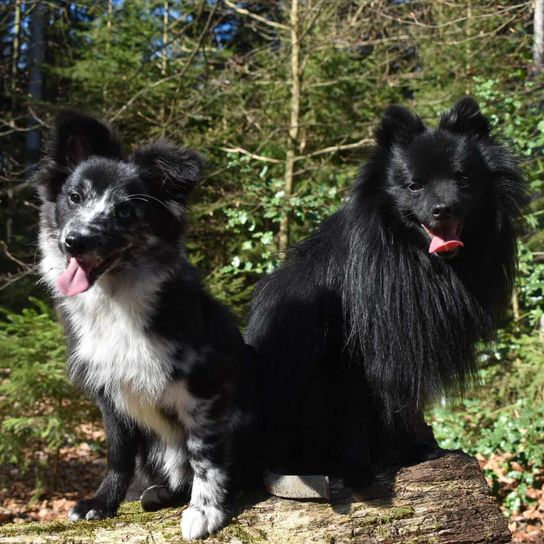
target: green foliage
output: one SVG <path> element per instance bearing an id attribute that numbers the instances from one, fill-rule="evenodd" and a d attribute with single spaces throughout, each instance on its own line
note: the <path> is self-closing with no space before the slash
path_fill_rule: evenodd
<path id="1" fill-rule="evenodd" d="M 538 89 L 534 82 L 522 79 L 515 84 L 518 91 L 505 93 L 503 83 L 495 78 L 480 78 L 474 80 L 474 93 L 493 122 L 495 133 L 508 142 L 522 159 L 522 165 L 527 176 L 532 200 L 528 215 L 524 242 L 519 245 L 519 272 L 516 282 L 517 316 L 500 332 L 497 344 L 483 359 L 478 386 L 461 401 L 435 409 L 432 415 L 435 432 L 442 446 L 448 448 L 460 448 L 485 460 L 484 469 L 495 493 L 507 513 L 519 512 L 531 506 L 534 501 L 529 492 L 530 488 L 541 488 L 544 472 L 544 344 L 537 334 L 544 311 L 544 264 L 542 258 L 542 199 L 544 163 L 542 156 L 544 145 L 544 126 L 538 113 L 538 101 L 530 99 Z"/>
<path id="2" fill-rule="evenodd" d="M 538 327 L 544 314 L 544 264 L 541 259 L 536 261 L 534 254 L 526 245 L 520 244 L 519 259 L 519 274 L 516 284 L 516 292 L 524 312 L 520 317 L 526 324 L 526 328 L 534 327 Z"/>
<path id="3" fill-rule="evenodd" d="M 340 192 L 336 185 L 322 184 L 315 186 L 302 184 L 294 194 L 287 198 L 283 189 L 283 180 L 274 177 L 274 170 L 267 166 L 261 167 L 257 176 L 253 176 L 249 156 L 230 155 L 227 169 L 234 169 L 247 180 L 244 189 L 244 201 L 237 200 L 230 206 L 223 206 L 222 211 L 227 218 L 227 232 L 243 240 L 239 253 L 234 256 L 230 264 L 221 270 L 225 273 L 237 274 L 251 272 L 258 274 L 269 273 L 274 269 L 278 262 L 277 248 L 274 234 L 281 219 L 288 213 L 293 217 L 297 225 L 306 232 L 310 232 L 340 204 Z"/>
<path id="4" fill-rule="evenodd" d="M 538 337 L 523 335 L 513 344 L 503 333 L 501 341 L 508 340 L 501 348 L 508 346 L 510 360 L 490 358 L 480 373 L 480 383 L 466 398 L 452 405 L 446 405 L 435 409 L 432 413 L 433 429 L 442 447 L 456 449 L 460 448 L 488 461 L 484 468 L 493 490 L 508 513 L 518 512 L 530 505 L 533 499 L 527 494 L 530 488 L 541 488 L 544 475 L 544 390 L 544 357 L 543 342 Z"/>
<path id="5" fill-rule="evenodd" d="M 504 82 L 497 78 L 475 77 L 473 90 L 484 110 L 491 118 L 499 138 L 508 142 L 522 159 L 522 166 L 528 179 L 531 203 L 526 219 L 526 229 L 518 253 L 519 271 L 515 287 L 515 308 L 512 312 L 512 319 L 500 333 L 496 345 L 483 357 L 478 386 L 462 401 L 435 409 L 432 415 L 435 432 L 443 447 L 461 449 L 487 460 L 484 469 L 495 493 L 508 513 L 518 512 L 530 507 L 534 500 L 529 492 L 530 488 L 542 488 L 544 474 L 544 342 L 539 336 L 544 311 L 543 206 L 542 198 L 544 163 L 542 152 L 544 148 L 544 124 L 538 114 L 540 105 L 533 95 L 539 90 L 539 85 L 514 72 L 510 76 L 510 83 L 516 91 L 505 92 Z"/>
<path id="6" fill-rule="evenodd" d="M 61 329 L 45 303 L 31 298 L 32 305 L 18 314 L 6 310 L 2 311 L 4 318 L 0 323 L 0 356 L 3 366 L 0 370 L 0 428 L 2 432 L 0 443 L 0 463 L 17 463 L 27 469 L 32 462 L 39 482 L 45 473 L 48 463 L 53 470 L 49 474 L 54 480 L 56 469 L 55 463 L 60 447 L 77 439 L 77 426 L 96 419 L 96 410 L 69 384 L 64 371 L 66 349 Z"/>

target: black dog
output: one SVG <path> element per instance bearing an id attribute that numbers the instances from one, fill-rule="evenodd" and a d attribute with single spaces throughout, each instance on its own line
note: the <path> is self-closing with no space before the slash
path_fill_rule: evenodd
<path id="1" fill-rule="evenodd" d="M 41 271 L 55 298 L 64 322 L 69 344 L 68 372 L 95 399 L 102 410 L 107 437 L 109 470 L 93 498 L 79 501 L 70 514 L 70 519 L 99 519 L 114 515 L 127 490 L 137 463 L 155 484 L 142 495 L 142 507 L 151 510 L 176 503 L 190 492 L 190 506 L 183 514 L 181 526 L 184 539 L 198 538 L 218 529 L 225 521 L 225 503 L 231 479 L 231 466 L 250 423 L 252 410 L 251 369 L 247 349 L 229 312 L 205 292 L 192 265 L 187 260 L 182 240 L 185 224 L 187 196 L 200 179 L 202 161 L 197 154 L 162 140 L 137 150 L 131 158 L 125 160 L 119 142 L 106 125 L 91 117 L 66 111 L 57 117 L 56 127 L 36 177 L 42 201 L 40 243 L 42 254 Z"/>
<path id="2" fill-rule="evenodd" d="M 418 117 L 401 107 L 388 108 L 377 132 L 377 146 L 361 172 L 348 202 L 320 226 L 317 232 L 291 249 L 285 264 L 258 284 L 253 300 L 247 338 L 260 357 L 268 430 L 273 441 L 271 464 L 284 471 L 338 473 L 355 486 L 366 481 L 372 465 L 390 456 L 397 462 L 413 462 L 439 454 L 432 432 L 424 423 L 422 412 L 428 402 L 442 397 L 446 391 L 462 389 L 476 368 L 476 343 L 489 340 L 510 299 L 516 260 L 516 230 L 525 196 L 524 183 L 514 157 L 491 137 L 489 124 L 472 98 L 465 98 L 442 116 L 438 129 L 427 129 Z"/>

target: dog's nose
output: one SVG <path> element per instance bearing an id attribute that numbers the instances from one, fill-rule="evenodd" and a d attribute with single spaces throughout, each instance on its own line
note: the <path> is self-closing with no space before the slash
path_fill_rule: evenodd
<path id="1" fill-rule="evenodd" d="M 443 203 L 433 205 L 431 212 L 433 216 L 438 219 L 448 218 L 451 214 L 451 207 Z"/>
<path id="2" fill-rule="evenodd" d="M 66 236 L 64 241 L 66 249 L 70 254 L 74 255 L 78 255 L 84 253 L 89 247 L 89 237 L 84 234 L 80 232 L 74 231 L 70 231 Z"/>

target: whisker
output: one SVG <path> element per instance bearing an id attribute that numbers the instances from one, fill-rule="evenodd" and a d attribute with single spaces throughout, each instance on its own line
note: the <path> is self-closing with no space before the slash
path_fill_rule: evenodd
<path id="1" fill-rule="evenodd" d="M 168 207 L 164 202 L 157 198 L 153 196 L 145 194 L 131 194 L 126 197 L 126 200 L 135 199 L 146 201 L 152 200 L 158 203 L 162 206 L 171 214 L 175 217 L 175 214 Z"/>

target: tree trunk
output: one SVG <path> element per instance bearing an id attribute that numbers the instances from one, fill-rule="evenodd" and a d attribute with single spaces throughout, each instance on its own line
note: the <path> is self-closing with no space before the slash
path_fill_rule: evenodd
<path id="1" fill-rule="evenodd" d="M 544 0 L 535 0 L 534 21 L 533 57 L 533 70 L 532 68 L 533 75 L 538 75 L 543 71 L 544 67 Z"/>
<path id="2" fill-rule="evenodd" d="M 163 2 L 163 28 L 162 33 L 161 66 L 161 76 L 162 78 L 166 77 L 167 71 L 167 58 L 168 36 L 169 14 L 169 2 L 167 0 Z M 166 126 L 166 110 L 164 100 L 160 106 L 159 119 L 160 117 L 162 128 L 162 135 L 164 136 Z"/>
<path id="3" fill-rule="evenodd" d="M 43 65 L 45 54 L 45 45 L 44 41 L 45 37 L 45 6 L 43 2 L 38 0 L 33 11 L 31 16 L 29 53 L 30 69 L 28 87 L 29 101 L 31 109 L 36 107 L 42 99 L 43 93 Z M 27 176 L 31 173 L 40 156 L 41 145 L 40 133 L 36 128 L 27 132 L 26 138 L 27 172 Z M 29 111 L 28 125 L 32 128 L 36 123 L 31 111 Z"/>
<path id="4" fill-rule="evenodd" d="M 107 5 L 106 31 L 106 52 L 109 56 L 111 49 L 113 30 L 113 0 L 108 0 Z M 102 91 L 102 96 L 104 103 L 108 103 L 108 87 L 106 83 L 104 83 Z"/>
<path id="5" fill-rule="evenodd" d="M 16 96 L 18 76 L 19 51 L 20 45 L 21 7 L 21 0 L 15 0 L 14 4 L 13 27 L 12 55 L 11 64 L 10 88 L 11 104 L 11 109 L 14 113 L 16 104 Z"/>
<path id="6" fill-rule="evenodd" d="M 471 45 L 472 25 L 472 0 L 467 0 L 466 7 L 466 19 L 465 34 L 466 38 L 465 55 L 465 94 L 470 95 L 472 91 L 472 49 Z"/>
<path id="7" fill-rule="evenodd" d="M 297 501 L 261 496 L 241 501 L 234 511 L 235 516 L 223 530 L 203 541 L 209 544 L 248 544 L 252 543 L 283 544 L 428 544 L 432 543 L 453 544 L 504 544 L 512 542 L 506 520 L 500 512 L 492 497 L 476 460 L 464 454 L 451 452 L 439 459 L 382 475 L 373 485 L 356 495 L 333 480 L 331 502 L 315 501 Z M 179 520 L 182 508 L 170 509 L 154 513 L 142 513 L 138 503 L 125 503 L 116 519 L 99 522 L 59 522 L 7 525 L 0 528 L 0 543 L 58 543 L 89 544 L 93 542 L 108 543 L 162 543 L 179 541 Z"/>
<path id="8" fill-rule="evenodd" d="M 291 48 L 290 63 L 291 87 L 290 116 L 290 123 L 288 135 L 287 148 L 285 163 L 284 186 L 285 199 L 288 201 L 293 192 L 294 176 L 294 167 L 296 156 L 299 131 L 300 115 L 301 85 L 300 56 L 300 41 L 299 14 L 298 10 L 299 6 L 299 0 L 291 0 L 290 21 L 290 44 Z M 280 223 L 278 250 L 284 252 L 288 246 L 289 240 L 290 215 L 287 211 Z"/>

